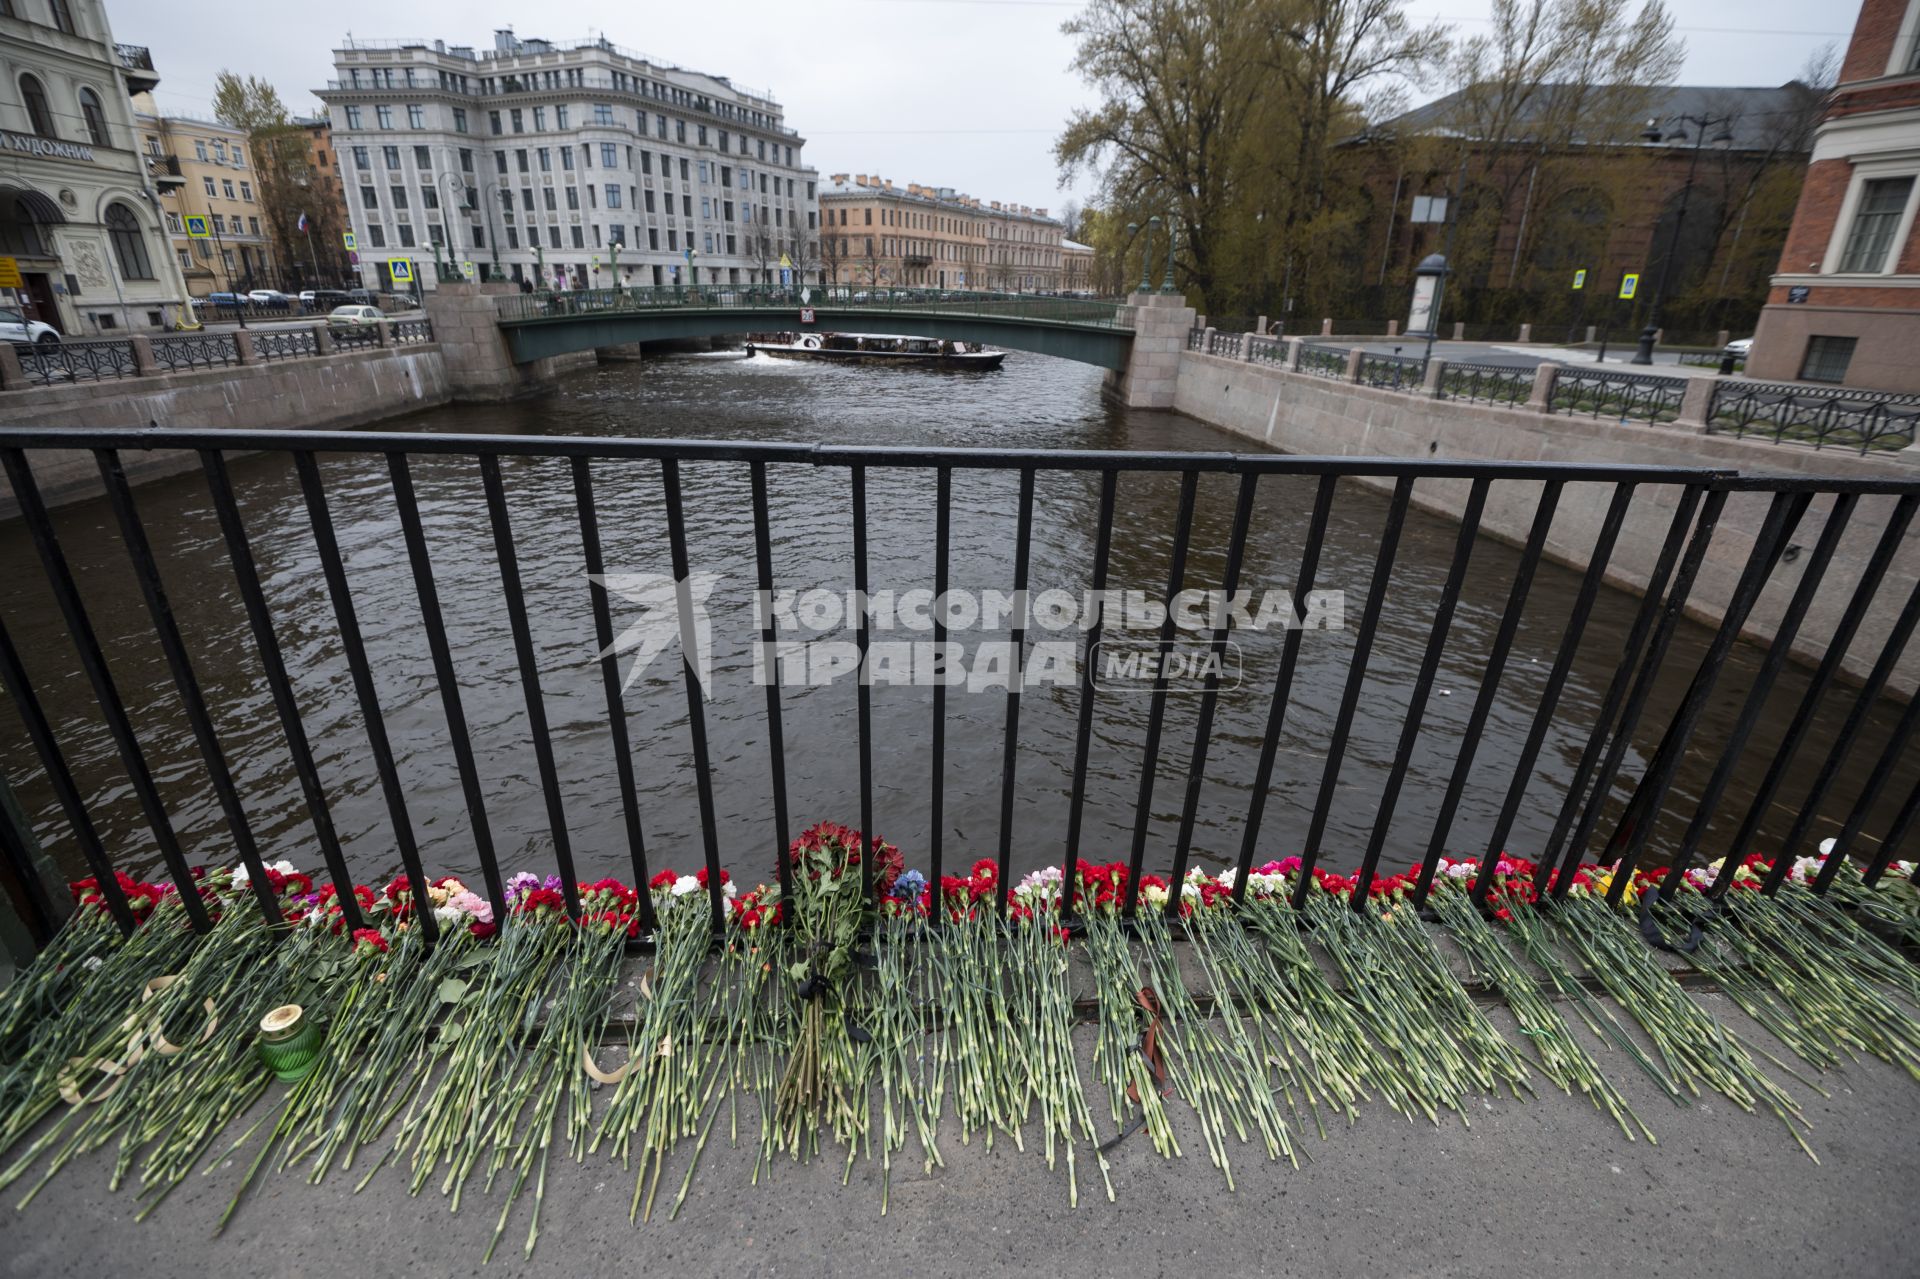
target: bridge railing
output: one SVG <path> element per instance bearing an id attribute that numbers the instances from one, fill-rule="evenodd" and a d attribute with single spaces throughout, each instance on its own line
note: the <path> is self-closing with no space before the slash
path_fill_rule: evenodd
<path id="1" fill-rule="evenodd" d="M 1028 294 L 917 288 L 906 289 L 857 286 L 801 286 L 712 284 L 576 290 L 501 295 L 495 299 L 501 323 L 511 324 L 614 313 L 640 313 L 663 310 L 791 309 L 795 325 L 802 307 L 828 313 L 842 309 L 994 318 L 1126 330 L 1133 328 L 1132 308 L 1124 304 L 1090 299 Z"/>
<path id="2" fill-rule="evenodd" d="M 1819 388 L 1804 385 L 1755 382 L 1743 380 L 1717 380 L 1707 420 L 1709 432 L 1781 442 L 1811 443 L 1816 449 L 1831 446 L 1858 450 L 1863 455 L 1875 449 L 1904 449 L 1916 443 L 1916 425 L 1920 423 L 1920 395 Z"/>
<path id="3" fill-rule="evenodd" d="M 416 884 L 427 881 L 419 834 L 463 822 L 459 856 L 476 858 L 497 913 L 505 917 L 491 821 L 542 798 L 549 848 L 574 914 L 581 870 L 649 878 L 628 699 L 645 698 L 642 729 L 671 722 L 675 748 L 653 747 L 649 770 L 688 766 L 702 824 L 676 856 L 702 859 L 716 924 L 724 917 L 721 813 L 755 815 L 725 841 L 738 871 L 786 878 L 791 816 L 839 803 L 872 833 L 876 795 L 925 794 L 928 844 L 910 853 L 937 884 L 944 866 L 991 855 L 1011 884 L 1015 814 L 1066 835 L 1058 851 L 1071 866 L 1082 848 L 1090 763 L 1104 792 L 1138 792 L 1133 814 L 1128 911 L 1145 869 L 1181 880 L 1193 853 L 1197 806 L 1209 775 L 1251 775 L 1235 851 L 1216 841 L 1209 856 L 1236 863 L 1242 889 L 1262 847 L 1357 866 L 1354 903 L 1361 906 L 1385 853 L 1403 782 L 1432 788 L 1390 856 L 1421 860 L 1423 897 L 1442 853 L 1463 851 L 1452 822 L 1467 782 L 1506 787 L 1498 820 L 1463 837 L 1490 868 L 1530 797 L 1542 868 L 1560 867 L 1555 892 L 1597 844 L 1626 867 L 1657 850 L 1677 868 L 1699 856 L 1735 765 L 1757 773 L 1771 761 L 1740 831 L 1715 845 L 1774 853 L 1780 871 L 1828 824 L 1881 874 L 1910 830 L 1915 800 L 1884 830 L 1881 800 L 1920 718 L 1859 732 L 1907 638 L 1907 626 L 1878 643 L 1882 656 L 1864 687 L 1842 686 L 1831 676 L 1884 580 L 1896 600 L 1911 587 L 1886 571 L 1920 505 L 1920 481 L 1744 477 L 1723 469 L 1145 451 L 874 448 L 760 442 L 362 432 L 0 429 L 0 463 L 70 640 L 32 652 L 32 679 L 7 628 L 21 619 L 0 616 L 0 676 L 16 714 L 0 730 L 23 731 L 47 783 L 36 834 L 75 846 L 129 924 L 109 845 L 163 863 L 191 914 L 200 906 L 192 865 L 202 846 L 266 879 L 248 808 L 212 729 L 236 660 L 258 669 L 272 693 L 274 727 L 247 739 L 249 755 L 282 751 L 300 780 L 295 808 L 273 822 L 303 844 L 309 830 L 351 926 L 360 925 L 320 761 L 365 753 L 374 763 L 392 829 L 381 840 Z M 1122 624 L 1095 612 L 1060 643 L 1081 656 L 1057 695 L 1077 708 L 1070 784 L 1019 721 L 1029 627 L 1021 604 L 1007 623 L 1011 676 L 966 695 L 995 699 L 1004 714 L 948 714 L 949 680 L 931 682 L 930 714 L 910 730 L 897 714 L 922 691 L 854 676 L 840 685 L 850 710 L 834 747 L 859 762 L 855 792 L 823 795 L 805 768 L 791 794 L 782 680 L 818 683 L 788 672 L 794 624 L 752 601 L 796 580 L 785 547 L 826 558 L 800 576 L 868 595 L 871 509 L 883 515 L 883 540 L 932 548 L 903 571 L 896 563 L 883 583 L 945 597 L 952 569 L 1025 598 L 1035 546 L 1066 526 L 1084 531 L 1083 553 L 1045 566 L 1049 597 L 1106 591 L 1130 569 L 1125 548 L 1151 538 L 1170 547 L 1159 641 L 1213 653 L 1216 673 L 1184 689 L 1198 715 L 1168 715 L 1168 672 L 1119 689 L 1096 675 L 1101 644 L 1126 639 Z M 660 511 L 680 609 L 697 607 L 735 624 L 727 643 L 756 647 L 762 658 L 702 668 L 683 652 L 677 679 L 629 692 L 622 681 L 597 513 L 596 481 L 614 531 L 624 504 L 639 499 Z M 1444 586 L 1418 575 L 1426 656 L 1404 697 L 1377 699 L 1371 716 L 1355 724 L 1368 681 L 1392 678 L 1372 658 L 1389 587 L 1403 609 L 1410 578 L 1395 565 L 1418 485 L 1471 485 Z M 1252 642 L 1218 603 L 1177 639 L 1175 602 L 1182 589 L 1287 591 L 1287 632 L 1244 675 L 1268 727 L 1213 739 L 1219 663 L 1232 637 Z M 1334 665 L 1311 677 L 1341 691 L 1334 713 L 1293 681 L 1304 604 L 1344 536 L 1373 564 Z M 178 694 L 178 715 L 131 715 L 90 618 L 102 609 L 102 563 L 130 567 L 141 584 L 145 618 L 114 613 L 110 639 L 158 643 Z M 121 455 L 168 452 L 198 469 L 225 554 L 147 533 Z M 942 763 L 947 735 L 980 734 L 1002 760 L 996 833 L 974 849 L 944 846 L 943 795 L 958 784 Z M 1484 556 L 1478 512 L 1517 509 L 1530 526 L 1495 635 L 1452 625 L 1468 565 Z M 1785 740 L 1748 739 L 1815 591 L 1846 607 Z M 1720 623 L 1704 650 L 1672 643 L 1729 500 L 1764 501 L 1765 521 L 1729 548 L 1737 576 Z M 570 775 L 611 765 L 627 833 L 613 848 L 588 847 L 577 866 L 561 766 Z M 1373 835 L 1351 858 L 1321 849 L 1344 764 L 1393 758 L 1392 773 L 1367 797 Z M 101 534 L 96 516 L 58 522 L 47 510 L 36 471 L 92 452 L 119 535 Z M 238 592 L 253 650 L 182 632 L 167 585 L 216 591 L 212 571 Z M 488 716 L 477 739 L 469 733 L 459 665 L 516 666 L 525 715 Z M 1464 726 L 1422 728 L 1442 655 L 1471 644 L 1476 707 Z M 1555 592 L 1529 601 L 1550 530 L 1590 529 L 1588 565 L 1569 603 Z M 1618 545 L 1647 574 L 1630 626 L 1588 637 L 1588 622 Z M 404 764 L 459 772 L 461 800 L 448 786 L 407 787 L 387 732 L 388 715 L 413 717 L 418 693 L 430 687 L 442 706 L 437 729 L 408 733 Z M 1770 584 L 1797 593 L 1763 661 L 1721 679 L 1755 601 Z M 591 616 L 599 687 L 575 689 L 582 661 L 536 642 L 557 606 Z M 1003 522 L 1008 551 L 986 579 L 975 556 L 953 555 L 954 510 Z M 221 797 L 224 819 L 177 830 L 151 760 L 172 789 L 193 773 Z M 1089 760 L 1097 716 L 1101 740 L 1123 699 L 1149 716 L 1142 755 Z M 541 681 L 587 698 L 606 735 L 562 734 L 557 753 Z M 1877 523 L 1883 553 L 1858 578 L 1826 572 L 1841 527 Z M 415 589 L 362 628 L 352 575 L 383 571 Z M 299 645 L 282 650 L 288 594 L 320 589 L 331 603 L 332 625 L 303 625 Z M 739 537 L 687 517 L 688 490 L 739 494 Z M 1804 728 L 1818 715 L 1846 714 L 1849 724 L 1809 786 Z M 319 674 L 287 663 L 339 664 L 337 698 L 355 709 L 306 710 L 295 689 Z M 470 502 L 491 529 L 490 547 L 450 545 L 444 533 L 449 503 Z M 1518 661 L 1520 630 L 1558 637 L 1545 681 Z M 431 652 L 433 669 L 405 682 L 403 713 L 374 674 Z M 873 626 L 866 607 L 849 606 L 847 645 L 867 670 Z M 570 532 L 515 536 L 511 513 L 554 511 Z M 1549 729 L 1573 766 L 1541 794 L 1542 752 Z M 1803 557 L 1785 554 L 1815 501 L 1822 502 L 1819 543 Z M 90 689 L 93 711 L 63 700 L 57 734 L 42 689 Z M 459 618 L 487 617 L 497 650 L 463 628 L 450 646 L 444 604 Z M 24 839 L 0 839 L 9 873 L 36 883 Z M 1523 688 L 1524 712 L 1488 718 L 1503 681 Z M 1594 693 L 1560 697 L 1584 645 Z M 769 502 L 769 471 L 804 487 L 802 504 Z M 1179 835 L 1146 864 L 1162 814 L 1180 810 Z M 739 559 L 738 574 L 690 592 L 700 567 Z M 931 609 L 932 646 L 953 657 L 946 604 Z M 152 837 L 102 808 L 131 793 Z M 1880 760 L 1858 785 L 1835 786 L 1855 752 Z M 496 752 L 531 745 L 538 770 L 504 769 Z M 1263 819 L 1276 788 L 1304 826 Z M 373 527 L 393 554 L 345 556 Z M 1655 534 L 1644 551 L 1620 536 L 1630 514 Z M 1755 837 L 1777 809 L 1796 813 L 1786 834 Z M 1738 717 L 1706 713 L 1717 689 L 1745 707 Z M 894 698 L 891 736 L 874 729 L 876 700 Z M 77 782 L 62 742 L 89 742 Z M 727 769 L 717 767 L 708 735 L 709 701 Z M 1675 785 L 1682 759 L 1712 775 Z M 1678 820 L 1653 850 L 1654 814 Z M 262 510 L 266 483 L 291 510 Z M 1688 690 L 1649 704 L 1654 685 Z M 1342 479 L 1386 486 L 1386 501 Z"/>

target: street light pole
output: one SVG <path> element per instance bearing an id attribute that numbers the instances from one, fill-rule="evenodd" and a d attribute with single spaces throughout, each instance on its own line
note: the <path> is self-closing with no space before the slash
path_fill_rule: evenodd
<path id="1" fill-rule="evenodd" d="M 1171 294 L 1175 293 L 1174 274 L 1174 263 L 1177 240 L 1178 223 L 1176 216 L 1170 214 L 1168 218 L 1169 241 L 1168 245 L 1164 278 L 1159 292 L 1163 294 Z"/>
<path id="2" fill-rule="evenodd" d="M 1690 152 L 1689 166 L 1650 307 L 1646 326 L 1640 334 L 1638 348 L 1630 363 L 1651 366 L 1653 352 L 1660 326 L 1660 310 L 1664 301 L 1689 204 L 1700 151 L 1710 127 L 1719 126 L 1723 132 L 1715 139 L 1716 143 L 1731 141 L 1725 129 L 1731 122 L 1731 118 L 1707 116 L 1681 116 L 1676 118 L 1681 125 L 1692 124 L 1696 131 Z M 1642 136 L 1651 142 L 1663 141 L 1663 135 L 1656 120 L 1650 120 Z"/>

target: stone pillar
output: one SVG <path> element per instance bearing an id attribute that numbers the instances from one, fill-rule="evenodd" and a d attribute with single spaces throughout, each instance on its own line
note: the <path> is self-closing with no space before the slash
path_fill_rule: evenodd
<path id="1" fill-rule="evenodd" d="M 1287 338 L 1287 351 L 1285 367 L 1288 371 L 1298 371 L 1304 346 L 1304 339 L 1297 337 Z"/>
<path id="2" fill-rule="evenodd" d="M 1442 387 L 1447 365 L 1445 360 L 1436 358 L 1428 361 L 1422 385 L 1422 394 L 1430 398 L 1438 399 L 1442 397 Z"/>
<path id="3" fill-rule="evenodd" d="M 14 344 L 10 342 L 0 342 L 0 387 L 11 389 L 21 388 L 26 385 L 25 375 Z"/>
<path id="4" fill-rule="evenodd" d="M 516 292 L 515 286 L 506 283 L 448 282 L 425 296 L 425 306 L 452 394 L 458 400 L 476 401 L 509 399 L 535 392 L 555 377 L 554 360 L 516 363 L 499 323 L 495 297 Z"/>
<path id="5" fill-rule="evenodd" d="M 334 346 L 329 325 L 323 322 L 311 326 L 315 341 L 316 353 L 322 356 L 334 354 Z"/>
<path id="6" fill-rule="evenodd" d="M 1453 332 L 1453 341 L 1465 341 L 1465 323 L 1457 321 L 1454 325 Z"/>
<path id="7" fill-rule="evenodd" d="M 381 348 L 393 346 L 393 336 L 390 322 L 383 318 L 375 324 L 376 344 Z"/>
<path id="8" fill-rule="evenodd" d="M 1212 326 L 1203 326 L 1202 340 L 1200 348 L 1200 352 L 1204 354 L 1212 354 L 1213 342 L 1216 331 Z"/>
<path id="9" fill-rule="evenodd" d="M 1528 344 L 1532 342 L 1531 323 L 1522 323 L 1519 328 L 1518 342 L 1521 344 Z"/>
<path id="10" fill-rule="evenodd" d="M 1396 318 L 1388 321 L 1387 337 L 1395 337 L 1399 336 L 1399 322 Z"/>
<path id="11" fill-rule="evenodd" d="M 1354 347 L 1349 350 L 1346 369 L 1346 381 L 1351 382 L 1359 382 L 1361 370 L 1365 354 L 1364 348 Z"/>
<path id="12" fill-rule="evenodd" d="M 1543 362 L 1537 367 L 1527 406 L 1530 410 L 1543 413 L 1550 412 L 1551 398 L 1559 366 L 1550 362 Z"/>
<path id="13" fill-rule="evenodd" d="M 1722 349 L 1730 342 L 1730 331 L 1722 329 L 1717 331 L 1715 341 L 1715 346 Z"/>
<path id="14" fill-rule="evenodd" d="M 158 366 L 155 356 L 151 338 L 144 334 L 135 334 L 130 339 L 130 344 L 136 376 L 143 377 L 156 375 L 162 371 Z"/>
<path id="15" fill-rule="evenodd" d="M 1696 377 L 1689 378 L 1683 392 L 1683 397 L 1674 426 L 1704 434 L 1707 430 L 1712 401 L 1717 384 L 1714 378 Z"/>
<path id="16" fill-rule="evenodd" d="M 1664 345 L 1665 341 L 1664 328 L 1655 330 L 1655 346 Z"/>
<path id="17" fill-rule="evenodd" d="M 1593 325 L 1586 326 L 1585 337 L 1585 342 L 1590 344 L 1596 341 L 1597 337 L 1597 326 Z"/>
<path id="18" fill-rule="evenodd" d="M 1196 326 L 1196 312 L 1177 294 L 1135 293 L 1127 300 L 1134 309 L 1134 336 L 1126 368 L 1109 375 L 1106 385 L 1127 407 L 1172 409 L 1181 361 L 1185 356 L 1189 332 Z"/>
<path id="19" fill-rule="evenodd" d="M 1330 317 L 1323 320 L 1321 336 L 1331 336 L 1333 332 L 1333 321 Z"/>
<path id="20" fill-rule="evenodd" d="M 1208 325 L 1208 317 L 1203 314 L 1195 316 L 1194 327 L 1205 329 Z"/>
<path id="21" fill-rule="evenodd" d="M 259 362 L 254 345 L 252 332 L 245 329 L 237 329 L 234 334 L 236 362 L 241 365 L 251 365 Z"/>
<path id="22" fill-rule="evenodd" d="M 1256 316 L 1256 325 L 1255 332 L 1263 336 L 1267 334 L 1268 330 L 1268 317 L 1265 315 Z"/>

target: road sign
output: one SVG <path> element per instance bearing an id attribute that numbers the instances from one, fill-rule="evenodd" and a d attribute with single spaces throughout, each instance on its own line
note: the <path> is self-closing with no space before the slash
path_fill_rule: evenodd
<path id="1" fill-rule="evenodd" d="M 786 268 L 782 268 L 780 272 L 780 284 L 782 288 L 790 287 L 791 283 L 791 271 Z"/>
<path id="2" fill-rule="evenodd" d="M 356 250 L 348 254 L 350 265 L 360 265 L 360 259 Z"/>
<path id="3" fill-rule="evenodd" d="M 815 323 L 815 310 L 810 307 L 803 307 L 800 312 L 800 322 L 803 324 L 811 324 Z"/>
<path id="4" fill-rule="evenodd" d="M 1587 274 L 1587 270 L 1583 268 L 1577 270 L 1574 274 L 1573 282 L 1571 286 L 1572 290 L 1579 290 L 1583 289 Z"/>
<path id="5" fill-rule="evenodd" d="M 1632 300 L 1636 295 L 1639 278 L 1639 273 L 1626 273 L 1622 278 L 1618 296 L 1620 300 Z"/>
<path id="6" fill-rule="evenodd" d="M 460 267 L 463 278 L 470 280 L 474 279 L 477 273 L 475 264 L 471 261 L 462 261 Z"/>
<path id="7" fill-rule="evenodd" d="M 390 278 L 394 284 L 404 284 L 413 282 L 413 263 L 407 259 L 389 259 L 388 263 Z"/>
<path id="8" fill-rule="evenodd" d="M 189 215 L 184 218 L 186 233 L 190 238 L 199 239 L 210 238 L 209 218 L 205 215 Z"/>
<path id="9" fill-rule="evenodd" d="M 793 265 L 789 256 L 783 252 L 779 259 L 779 265 L 783 270 L 790 269 Z"/>
<path id="10" fill-rule="evenodd" d="M 342 232 L 343 248 L 349 252 L 357 250 L 357 238 L 354 232 Z"/>
<path id="11" fill-rule="evenodd" d="M 9 288 L 18 289 L 24 287 L 23 281 L 16 258 L 9 256 L 0 256 L 0 288 Z"/>
<path id="12" fill-rule="evenodd" d="M 1787 299 L 1788 304 L 1803 304 L 1807 302 L 1810 296 L 1810 288 L 1806 286 L 1793 286 L 1788 288 Z"/>

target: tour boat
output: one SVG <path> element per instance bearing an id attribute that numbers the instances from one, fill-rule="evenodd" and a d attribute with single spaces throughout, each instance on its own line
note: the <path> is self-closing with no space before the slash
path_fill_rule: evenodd
<path id="1" fill-rule="evenodd" d="M 829 332 L 784 333 L 750 334 L 746 347 L 747 354 L 763 353 L 776 358 L 834 362 L 911 365 L 945 369 L 990 370 L 999 368 L 1007 353 L 980 344 L 909 336 Z"/>

